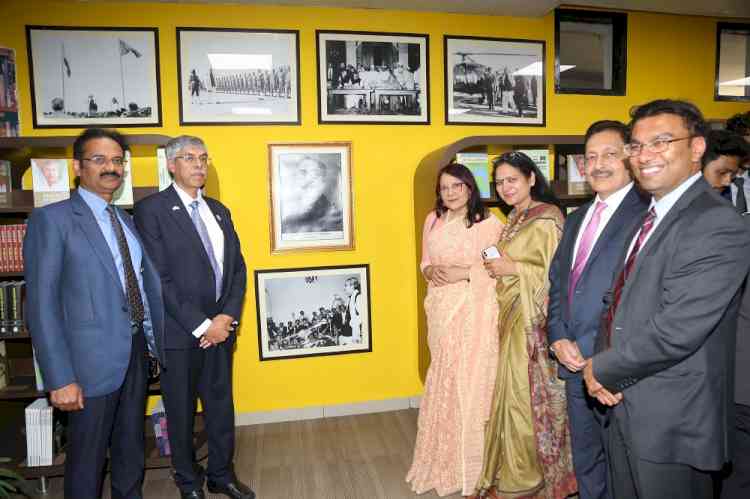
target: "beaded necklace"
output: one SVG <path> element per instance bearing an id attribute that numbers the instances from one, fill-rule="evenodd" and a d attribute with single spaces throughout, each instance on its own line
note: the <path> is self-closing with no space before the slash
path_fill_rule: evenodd
<path id="1" fill-rule="evenodd" d="M 500 236 L 500 242 L 510 242 L 517 234 L 520 230 L 528 215 L 529 210 L 534 206 L 531 205 L 519 214 L 514 209 L 509 216 L 509 223 L 504 226 Z"/>

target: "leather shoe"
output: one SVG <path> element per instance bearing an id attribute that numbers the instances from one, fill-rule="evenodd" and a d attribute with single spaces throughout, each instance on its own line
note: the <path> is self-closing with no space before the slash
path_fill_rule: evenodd
<path id="1" fill-rule="evenodd" d="M 207 488 L 210 493 L 215 494 L 222 494 L 233 499 L 255 499 L 255 494 L 251 489 L 240 482 L 236 480 L 225 484 L 220 484 L 209 481 L 207 483 Z"/>
<path id="2" fill-rule="evenodd" d="M 202 489 L 198 489 L 188 492 L 181 492 L 181 499 L 205 499 L 205 495 Z"/>

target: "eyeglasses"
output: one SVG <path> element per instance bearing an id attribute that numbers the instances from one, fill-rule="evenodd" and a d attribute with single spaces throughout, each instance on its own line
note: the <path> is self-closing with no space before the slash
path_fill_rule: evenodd
<path id="1" fill-rule="evenodd" d="M 202 165 L 206 165 L 210 162 L 210 158 L 206 155 L 197 156 L 190 154 L 186 155 L 180 156 L 175 156 L 174 159 L 180 159 L 191 165 L 195 165 L 200 163 Z"/>
<path id="2" fill-rule="evenodd" d="M 455 183 L 448 185 L 440 186 L 439 190 L 441 194 L 446 194 L 450 192 L 462 193 L 465 185 L 462 181 L 457 183 Z"/>
<path id="3" fill-rule="evenodd" d="M 665 152 L 669 147 L 671 143 L 679 141 L 686 140 L 695 137 L 691 135 L 686 137 L 670 139 L 666 138 L 657 138 L 649 142 L 643 144 L 635 142 L 630 143 L 623 146 L 623 150 L 626 155 L 630 157 L 635 157 L 640 155 L 644 149 L 650 153 L 656 154 Z"/>
<path id="4" fill-rule="evenodd" d="M 118 168 L 123 167 L 125 161 L 123 157 L 118 157 L 108 158 L 102 155 L 97 155 L 90 158 L 82 158 L 83 161 L 88 161 L 94 164 L 99 167 L 102 167 L 109 163 Z"/>
<path id="5" fill-rule="evenodd" d="M 610 151 L 604 153 L 600 156 L 596 154 L 588 154 L 584 156 L 584 161 L 585 165 L 589 167 L 594 166 L 601 161 L 601 165 L 609 165 L 616 161 L 621 159 L 622 153 Z"/>

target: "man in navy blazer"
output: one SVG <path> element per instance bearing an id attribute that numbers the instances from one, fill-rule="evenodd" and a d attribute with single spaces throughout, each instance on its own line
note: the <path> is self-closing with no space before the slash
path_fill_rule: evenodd
<path id="1" fill-rule="evenodd" d="M 147 350 L 163 360 L 164 318 L 160 279 L 144 248 L 130 216 L 109 203 L 123 179 L 126 144 L 121 134 L 105 129 L 88 129 L 77 138 L 73 147 L 73 166 L 81 185 L 68 199 L 34 210 L 29 220 L 24 246 L 28 326 L 46 388 L 55 407 L 68 413 L 68 441 L 65 464 L 65 498 L 70 499 L 92 499 L 100 497 L 105 461 L 109 447 L 112 475 L 112 497 L 124 499 L 141 498 L 144 464 L 144 418 L 148 371 Z"/>
<path id="2" fill-rule="evenodd" d="M 591 125 L 585 135 L 585 177 L 597 197 L 571 214 L 566 220 L 562 238 L 550 267 L 550 294 L 548 324 L 548 334 L 551 351 L 560 363 L 559 376 L 566 381 L 567 405 L 571 430 L 573 461 L 581 499 L 603 499 L 607 497 L 607 469 L 602 432 L 604 407 L 587 394 L 581 374 L 586 359 L 592 357 L 604 306 L 603 297 L 612 284 L 615 269 L 627 235 L 642 217 L 648 205 L 647 198 L 634 186 L 622 148 L 629 139 L 627 125 L 617 121 L 600 121 Z"/>
<path id="3" fill-rule="evenodd" d="M 144 238 L 144 243 L 154 260 L 162 279 L 166 313 L 165 328 L 167 369 L 161 375 L 162 392 L 168 421 L 170 444 L 176 483 L 183 498 L 203 499 L 203 471 L 195 462 L 193 444 L 193 427 L 197 398 L 201 398 L 208 437 L 209 456 L 206 473 L 208 491 L 237 499 L 252 499 L 255 493 L 236 479 L 233 468 L 235 437 L 232 383 L 232 357 L 236 339 L 234 331 L 241 314 L 246 288 L 246 268 L 239 241 L 228 209 L 219 202 L 202 194 L 209 162 L 206 146 L 200 138 L 182 135 L 168 142 L 166 149 L 168 167 L 174 178 L 172 186 L 139 202 L 135 208 L 135 221 Z"/>

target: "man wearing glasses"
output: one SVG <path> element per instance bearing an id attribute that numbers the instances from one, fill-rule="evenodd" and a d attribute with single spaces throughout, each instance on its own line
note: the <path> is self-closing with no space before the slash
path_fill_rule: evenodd
<path id="1" fill-rule="evenodd" d="M 699 110 L 691 103 L 660 99 L 640 106 L 631 113 L 631 142 L 624 148 L 638 184 L 652 195 L 650 210 L 626 241 L 625 252 L 618 257 L 620 266 L 613 287 L 605 299 L 607 306 L 593 359 L 589 359 L 583 371 L 588 393 L 612 408 L 608 432 L 613 432 L 607 451 L 613 475 L 612 486 L 615 498 L 661 499 L 666 498 L 713 498 L 712 473 L 729 460 L 728 442 L 731 425 L 733 361 L 739 291 L 750 265 L 746 256 L 750 235 L 740 215 L 714 192 L 701 175 L 701 159 L 705 151 L 707 126 Z"/>
<path id="2" fill-rule="evenodd" d="M 144 419 L 147 382 L 147 350 L 163 360 L 164 317 L 160 277 L 144 249 L 138 233 L 129 215 L 111 204 L 113 194 L 122 184 L 124 155 L 127 148 L 123 136 L 113 131 L 95 128 L 84 131 L 73 145 L 73 166 L 81 184 L 69 199 L 34 210 L 29 220 L 24 249 L 28 325 L 43 379 L 53 407 L 68 412 L 68 443 L 66 448 L 64 494 L 66 499 L 93 499 L 100 498 L 107 451 L 111 462 L 111 497 L 121 499 L 141 498 L 144 466 Z"/>
<path id="3" fill-rule="evenodd" d="M 612 283 L 619 253 L 633 227 L 643 216 L 648 206 L 648 200 L 633 184 L 623 148 L 629 137 L 627 126 L 621 122 L 605 120 L 592 124 L 585 134 L 585 177 L 595 194 L 595 199 L 574 212 L 566 220 L 561 241 L 550 266 L 550 295 L 548 321 L 548 337 L 551 351 L 560 364 L 558 374 L 566 383 L 567 407 L 570 424 L 573 459 L 580 499 L 607 499 L 607 470 L 602 432 L 605 408 L 587 394 L 581 373 L 587 359 L 592 356 L 603 309 L 603 298 Z"/>
<path id="4" fill-rule="evenodd" d="M 240 317 L 246 289 L 246 269 L 238 238 L 228 209 L 218 201 L 204 196 L 202 191 L 210 162 L 205 144 L 197 137 L 181 136 L 169 141 L 166 146 L 167 166 L 175 181 L 170 187 L 139 202 L 135 208 L 135 220 L 162 279 L 165 305 L 165 349 L 168 368 L 161 374 L 161 386 L 168 422 L 175 480 L 182 498 L 203 499 L 204 470 L 194 461 L 193 428 L 197 397 L 201 399 L 208 438 L 209 453 L 206 474 L 208 491 L 237 499 L 253 499 L 254 493 L 235 478 L 233 466 L 235 439 L 232 381 L 232 356 L 236 338 L 235 330 Z"/>

